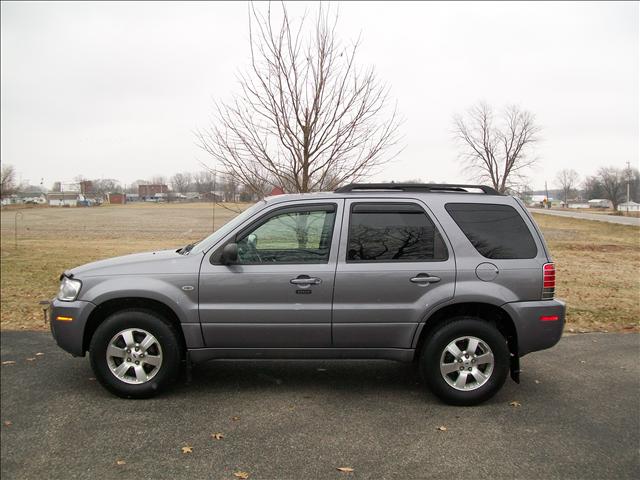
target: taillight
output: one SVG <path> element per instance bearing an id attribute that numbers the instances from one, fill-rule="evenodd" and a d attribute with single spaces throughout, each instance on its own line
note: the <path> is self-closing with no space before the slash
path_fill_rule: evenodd
<path id="1" fill-rule="evenodd" d="M 547 263 L 543 265 L 543 282 L 542 299 L 553 299 L 555 294 L 555 286 L 556 282 L 555 271 L 555 267 L 554 263 Z"/>

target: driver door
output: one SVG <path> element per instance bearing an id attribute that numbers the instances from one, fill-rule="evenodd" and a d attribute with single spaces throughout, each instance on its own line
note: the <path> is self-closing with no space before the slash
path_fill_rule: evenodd
<path id="1" fill-rule="evenodd" d="M 203 259 L 199 283 L 201 325 L 206 346 L 217 348 L 319 348 L 331 346 L 331 311 L 340 227 L 336 224 L 342 217 L 342 200 L 310 202 L 300 204 L 276 205 L 247 226 L 232 234 L 211 254 Z M 238 261 L 232 265 L 221 265 L 220 256 L 223 246 L 233 241 L 238 244 Z"/>

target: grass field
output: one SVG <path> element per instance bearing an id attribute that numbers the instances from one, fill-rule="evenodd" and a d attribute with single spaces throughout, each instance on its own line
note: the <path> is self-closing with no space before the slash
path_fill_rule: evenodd
<path id="1" fill-rule="evenodd" d="M 38 300 L 52 298 L 56 293 L 59 275 L 63 270 L 98 259 L 135 252 L 177 247 L 198 239 L 210 233 L 212 226 L 212 204 L 132 204 L 124 206 L 104 206 L 96 208 L 28 208 L 19 211 L 23 216 L 18 218 L 18 245 L 14 243 L 14 227 L 16 210 L 3 210 L 1 217 L 1 302 L 0 323 L 1 329 L 45 329 Z M 568 301 L 568 328 L 577 331 L 601 331 L 640 330 L 640 228 L 541 215 L 535 215 L 536 220 L 542 228 L 555 260 L 558 274 L 557 296 Z M 218 206 L 215 212 L 216 229 L 236 214 Z"/>

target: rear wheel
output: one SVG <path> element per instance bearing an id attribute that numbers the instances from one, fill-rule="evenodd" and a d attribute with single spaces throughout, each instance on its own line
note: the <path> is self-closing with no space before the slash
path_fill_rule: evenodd
<path id="1" fill-rule="evenodd" d="M 420 366 L 423 377 L 432 392 L 446 403 L 457 405 L 476 405 L 492 397 L 503 385 L 509 370 L 509 351 L 505 339 L 495 326 L 481 319 L 473 317 L 456 317 L 438 328 L 426 341 L 420 357 Z"/>
<path id="2" fill-rule="evenodd" d="M 143 310 L 125 310 L 111 315 L 98 327 L 91 340 L 90 349 L 91 364 L 97 378 L 103 386 L 116 395 L 127 398 L 145 398 L 153 396 L 174 382 L 179 374 L 182 351 L 179 336 L 174 326 L 154 312 Z"/>

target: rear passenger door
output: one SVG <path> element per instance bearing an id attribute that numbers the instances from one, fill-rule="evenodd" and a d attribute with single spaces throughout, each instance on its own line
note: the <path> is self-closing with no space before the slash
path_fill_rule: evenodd
<path id="1" fill-rule="evenodd" d="M 336 274 L 333 311 L 333 347 L 356 348 L 410 348 L 414 332 L 428 309 L 453 297 L 455 284 L 455 262 L 452 251 L 437 222 L 420 201 L 406 199 L 390 200 L 350 199 L 345 202 L 344 217 Z"/>

